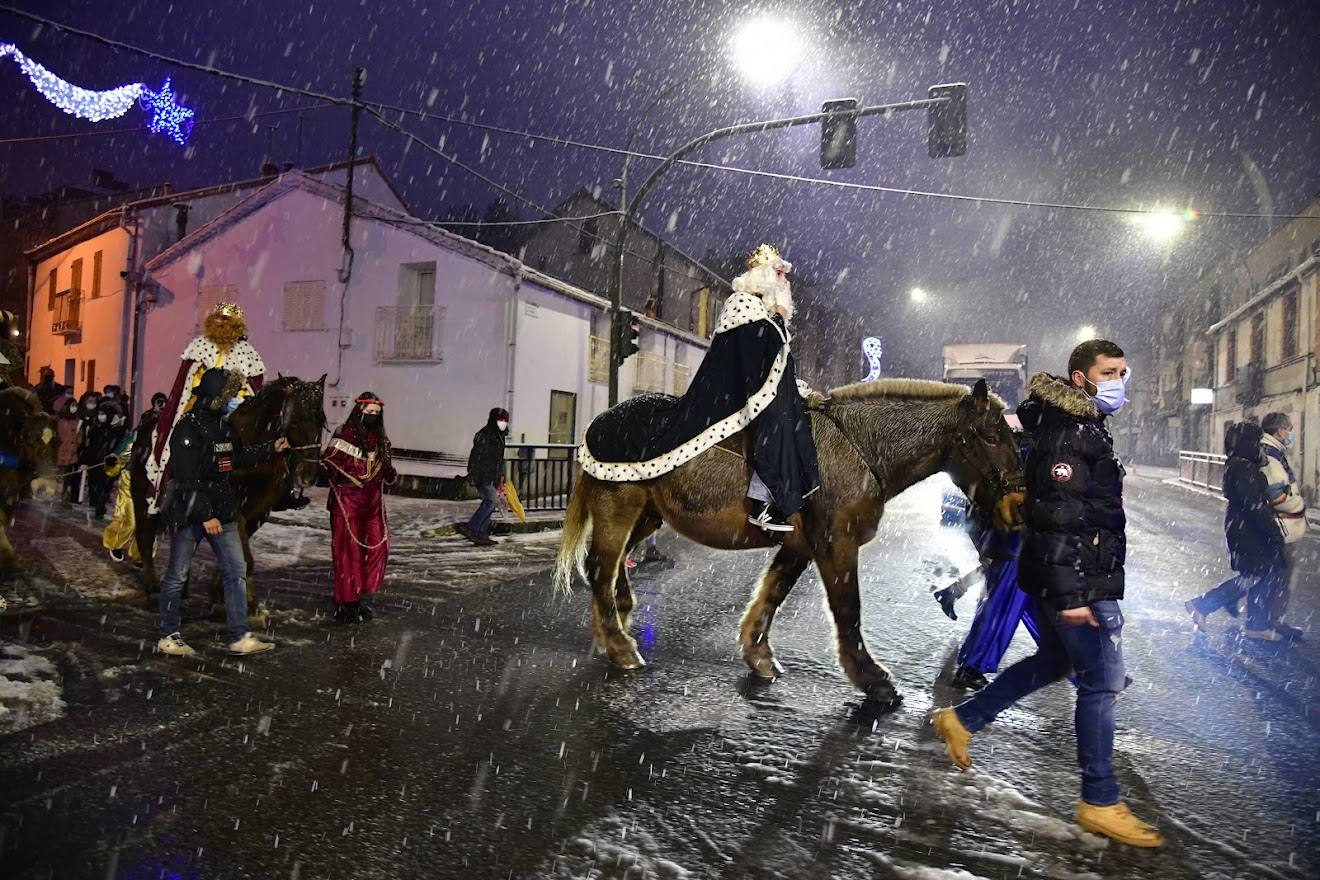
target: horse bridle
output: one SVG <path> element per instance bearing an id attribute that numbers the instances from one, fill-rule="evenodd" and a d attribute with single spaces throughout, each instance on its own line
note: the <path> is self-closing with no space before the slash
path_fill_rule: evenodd
<path id="1" fill-rule="evenodd" d="M 1019 479 L 1011 481 L 989 458 L 981 444 L 973 445 L 966 433 L 959 433 L 954 449 L 961 454 L 962 459 L 974 472 L 978 481 L 983 481 L 994 489 L 1000 499 L 1016 492 L 1025 493 L 1025 478 L 1019 468 Z M 976 450 L 977 454 L 973 454 L 972 450 Z"/>

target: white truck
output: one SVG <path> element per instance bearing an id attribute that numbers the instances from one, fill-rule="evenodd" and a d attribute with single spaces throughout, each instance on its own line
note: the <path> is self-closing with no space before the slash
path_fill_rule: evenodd
<path id="1" fill-rule="evenodd" d="M 1028 379 L 1026 346 L 1012 343 L 960 343 L 943 346 L 943 381 L 970 386 L 984 378 L 992 391 L 1004 400 L 1010 412 L 1024 399 Z"/>

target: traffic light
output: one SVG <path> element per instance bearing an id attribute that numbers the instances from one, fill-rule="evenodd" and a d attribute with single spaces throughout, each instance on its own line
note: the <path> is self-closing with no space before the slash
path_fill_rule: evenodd
<path id="1" fill-rule="evenodd" d="M 850 168 L 856 164 L 856 120 L 853 114 L 859 104 L 855 98 L 824 101 L 821 112 L 835 114 L 821 121 L 820 166 L 825 169 L 835 169 Z"/>
<path id="2" fill-rule="evenodd" d="M 641 327 L 641 320 L 636 314 L 626 309 L 621 309 L 618 314 L 614 326 L 614 357 L 616 364 L 621 365 L 629 357 L 639 351 L 639 339 Z"/>
<path id="3" fill-rule="evenodd" d="M 965 154 L 967 145 L 967 85 L 962 83 L 934 85 L 928 89 L 928 98 L 949 98 L 947 102 L 928 108 L 928 153 L 931 158 L 959 157 Z"/>

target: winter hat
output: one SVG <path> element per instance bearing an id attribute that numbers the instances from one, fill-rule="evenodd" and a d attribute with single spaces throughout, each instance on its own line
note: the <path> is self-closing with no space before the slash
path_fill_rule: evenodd
<path id="1" fill-rule="evenodd" d="M 217 368 L 209 368 L 203 375 L 200 381 L 194 388 L 192 394 L 199 399 L 208 401 L 217 397 L 224 389 L 229 376 L 225 370 Z"/>

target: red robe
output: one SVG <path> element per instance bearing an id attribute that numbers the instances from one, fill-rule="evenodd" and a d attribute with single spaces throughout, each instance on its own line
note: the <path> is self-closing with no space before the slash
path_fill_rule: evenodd
<path id="1" fill-rule="evenodd" d="M 330 482 L 328 506 L 331 517 L 332 553 L 335 579 L 334 598 L 336 605 L 357 602 L 366 594 L 376 594 L 383 583 L 389 549 L 389 533 L 383 501 L 383 486 L 393 484 L 398 478 L 387 451 L 384 457 L 378 454 L 376 437 L 369 434 L 364 438 L 359 438 L 353 428 L 346 424 L 337 430 L 321 458 Z"/>

